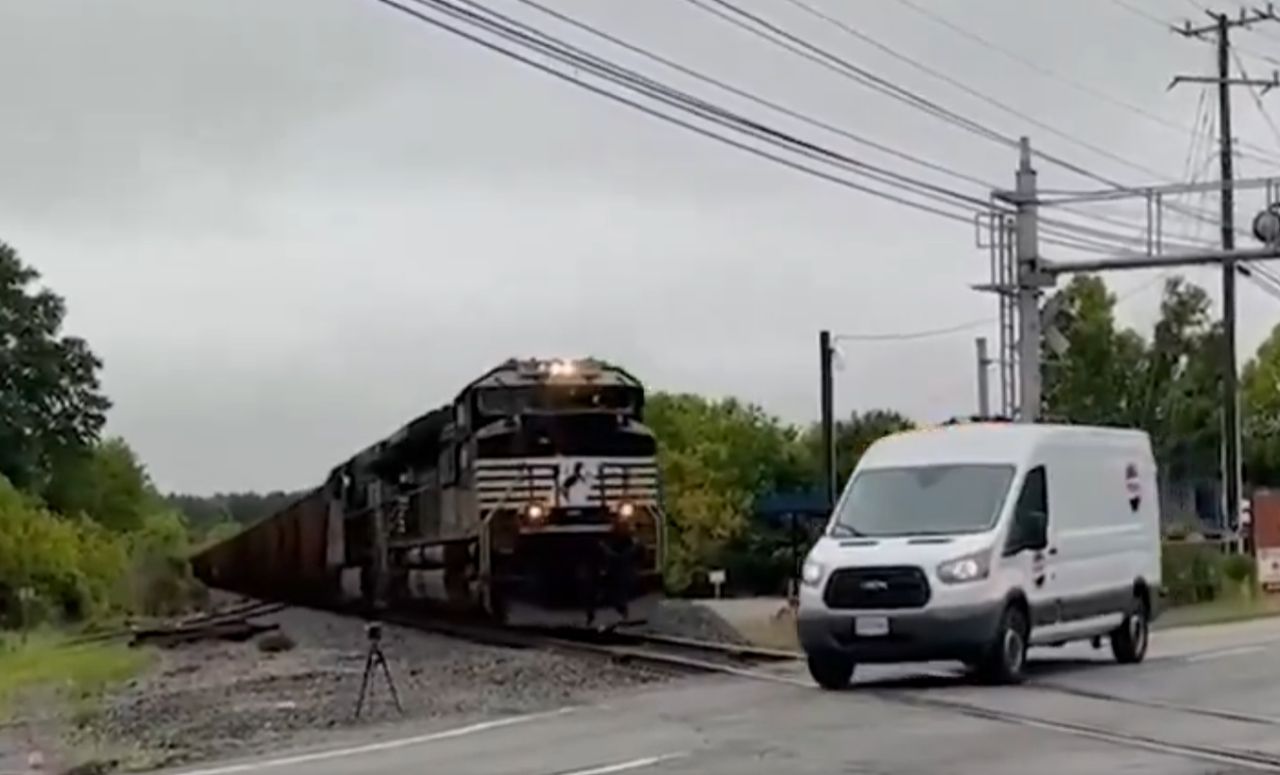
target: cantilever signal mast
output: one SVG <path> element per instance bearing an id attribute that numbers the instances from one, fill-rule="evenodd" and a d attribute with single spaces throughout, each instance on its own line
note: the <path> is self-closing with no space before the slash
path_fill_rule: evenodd
<path id="1" fill-rule="evenodd" d="M 1219 109 L 1221 188 L 1221 247 L 1228 256 L 1235 248 L 1235 218 L 1231 86 L 1259 87 L 1265 92 L 1280 85 L 1280 75 L 1275 74 L 1268 80 L 1233 78 L 1230 69 L 1230 32 L 1237 28 L 1247 28 L 1257 23 L 1280 20 L 1270 3 L 1263 9 L 1241 9 L 1237 18 L 1218 12 L 1207 12 L 1213 22 L 1197 28 L 1189 22 L 1175 31 L 1188 38 L 1213 38 L 1217 51 L 1217 76 L 1177 76 L 1169 83 L 1171 89 L 1182 83 L 1213 83 L 1217 85 Z M 1234 528 L 1238 523 L 1241 488 L 1241 432 L 1236 341 L 1236 287 L 1239 265 L 1234 258 L 1225 258 L 1222 263 L 1223 326 L 1224 333 L 1223 394 L 1223 428 L 1224 450 L 1223 460 L 1224 496 L 1228 525 Z"/>
<path id="2" fill-rule="evenodd" d="M 1280 86 L 1280 74 L 1267 81 L 1232 78 L 1230 71 L 1230 30 L 1269 20 L 1280 21 L 1270 5 L 1264 10 L 1245 11 L 1238 17 L 1209 12 L 1214 24 L 1199 29 L 1188 25 L 1174 30 L 1189 37 L 1216 35 L 1219 56 L 1217 76 L 1178 76 L 1170 86 L 1185 82 L 1216 83 L 1219 87 L 1222 181 L 1134 187 L 1047 197 L 1037 190 L 1029 139 L 1022 137 L 1015 189 L 993 192 L 993 197 L 1015 207 L 1012 217 L 1002 213 L 988 219 L 989 242 L 978 245 L 992 250 L 992 281 L 975 289 L 996 292 L 1000 300 L 1001 395 L 1004 406 L 1015 410 L 1018 421 L 1035 423 L 1041 411 L 1042 341 L 1055 348 L 1054 310 L 1041 304 L 1043 292 L 1054 285 L 1058 277 L 1079 273 L 1205 265 L 1217 265 L 1223 270 L 1225 350 L 1223 368 L 1223 485 L 1226 528 L 1239 528 L 1241 480 L 1240 427 L 1236 349 L 1236 273 L 1246 273 L 1249 262 L 1280 260 L 1280 204 L 1276 197 L 1279 182 L 1275 177 L 1239 180 L 1234 177 L 1229 89 L 1244 84 L 1268 90 Z M 1094 201 L 1112 201 L 1137 197 L 1147 201 L 1147 244 L 1145 250 L 1121 250 L 1101 258 L 1064 262 L 1048 260 L 1041 253 L 1037 227 L 1040 209 Z M 1162 239 L 1163 217 L 1166 197 L 1199 191 L 1218 191 L 1222 198 L 1222 249 L 1173 247 Z M 1267 207 L 1254 221 L 1254 234 L 1262 247 L 1236 248 L 1235 193 L 1241 189 L 1266 189 Z"/>

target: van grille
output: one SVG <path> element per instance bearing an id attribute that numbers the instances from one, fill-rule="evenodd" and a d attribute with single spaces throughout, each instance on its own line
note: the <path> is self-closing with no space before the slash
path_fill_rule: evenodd
<path id="1" fill-rule="evenodd" d="M 915 567 L 840 568 L 832 574 L 826 586 L 824 601 L 830 609 L 889 609 L 920 608 L 927 604 L 930 597 L 929 583 L 923 572 Z"/>

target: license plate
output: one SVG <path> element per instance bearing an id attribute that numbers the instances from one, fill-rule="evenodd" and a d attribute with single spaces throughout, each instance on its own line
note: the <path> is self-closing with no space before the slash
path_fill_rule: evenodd
<path id="1" fill-rule="evenodd" d="M 855 635 L 859 637 L 879 637 L 889 635 L 889 621 L 887 617 L 856 617 L 854 625 Z"/>

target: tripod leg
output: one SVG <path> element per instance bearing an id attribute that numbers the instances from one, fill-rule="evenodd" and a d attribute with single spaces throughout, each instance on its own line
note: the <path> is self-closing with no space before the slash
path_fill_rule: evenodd
<path id="1" fill-rule="evenodd" d="M 393 701 L 398 712 L 403 715 L 404 711 L 402 706 L 387 662 L 380 648 L 377 653 L 377 659 L 380 664 L 387 682 Z"/>
<path id="2" fill-rule="evenodd" d="M 374 656 L 375 652 L 371 650 L 367 656 L 355 713 L 355 718 L 359 718 L 361 714 L 369 686 L 371 673 L 374 666 Z"/>

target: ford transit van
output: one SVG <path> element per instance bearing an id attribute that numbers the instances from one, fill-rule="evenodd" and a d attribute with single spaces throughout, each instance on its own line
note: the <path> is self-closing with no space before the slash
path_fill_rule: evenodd
<path id="1" fill-rule="evenodd" d="M 1158 493 L 1155 465 L 1148 437 L 1142 432 L 1107 428 L 978 422 L 902 433 L 879 440 L 869 448 L 850 477 L 824 532 L 804 562 L 796 628 L 813 677 L 825 689 L 846 687 L 858 663 L 959 660 L 993 683 L 1022 681 L 1028 645 L 1059 645 L 1075 640 L 1107 638 L 1117 660 L 1134 664 L 1144 658 L 1161 582 Z"/>

